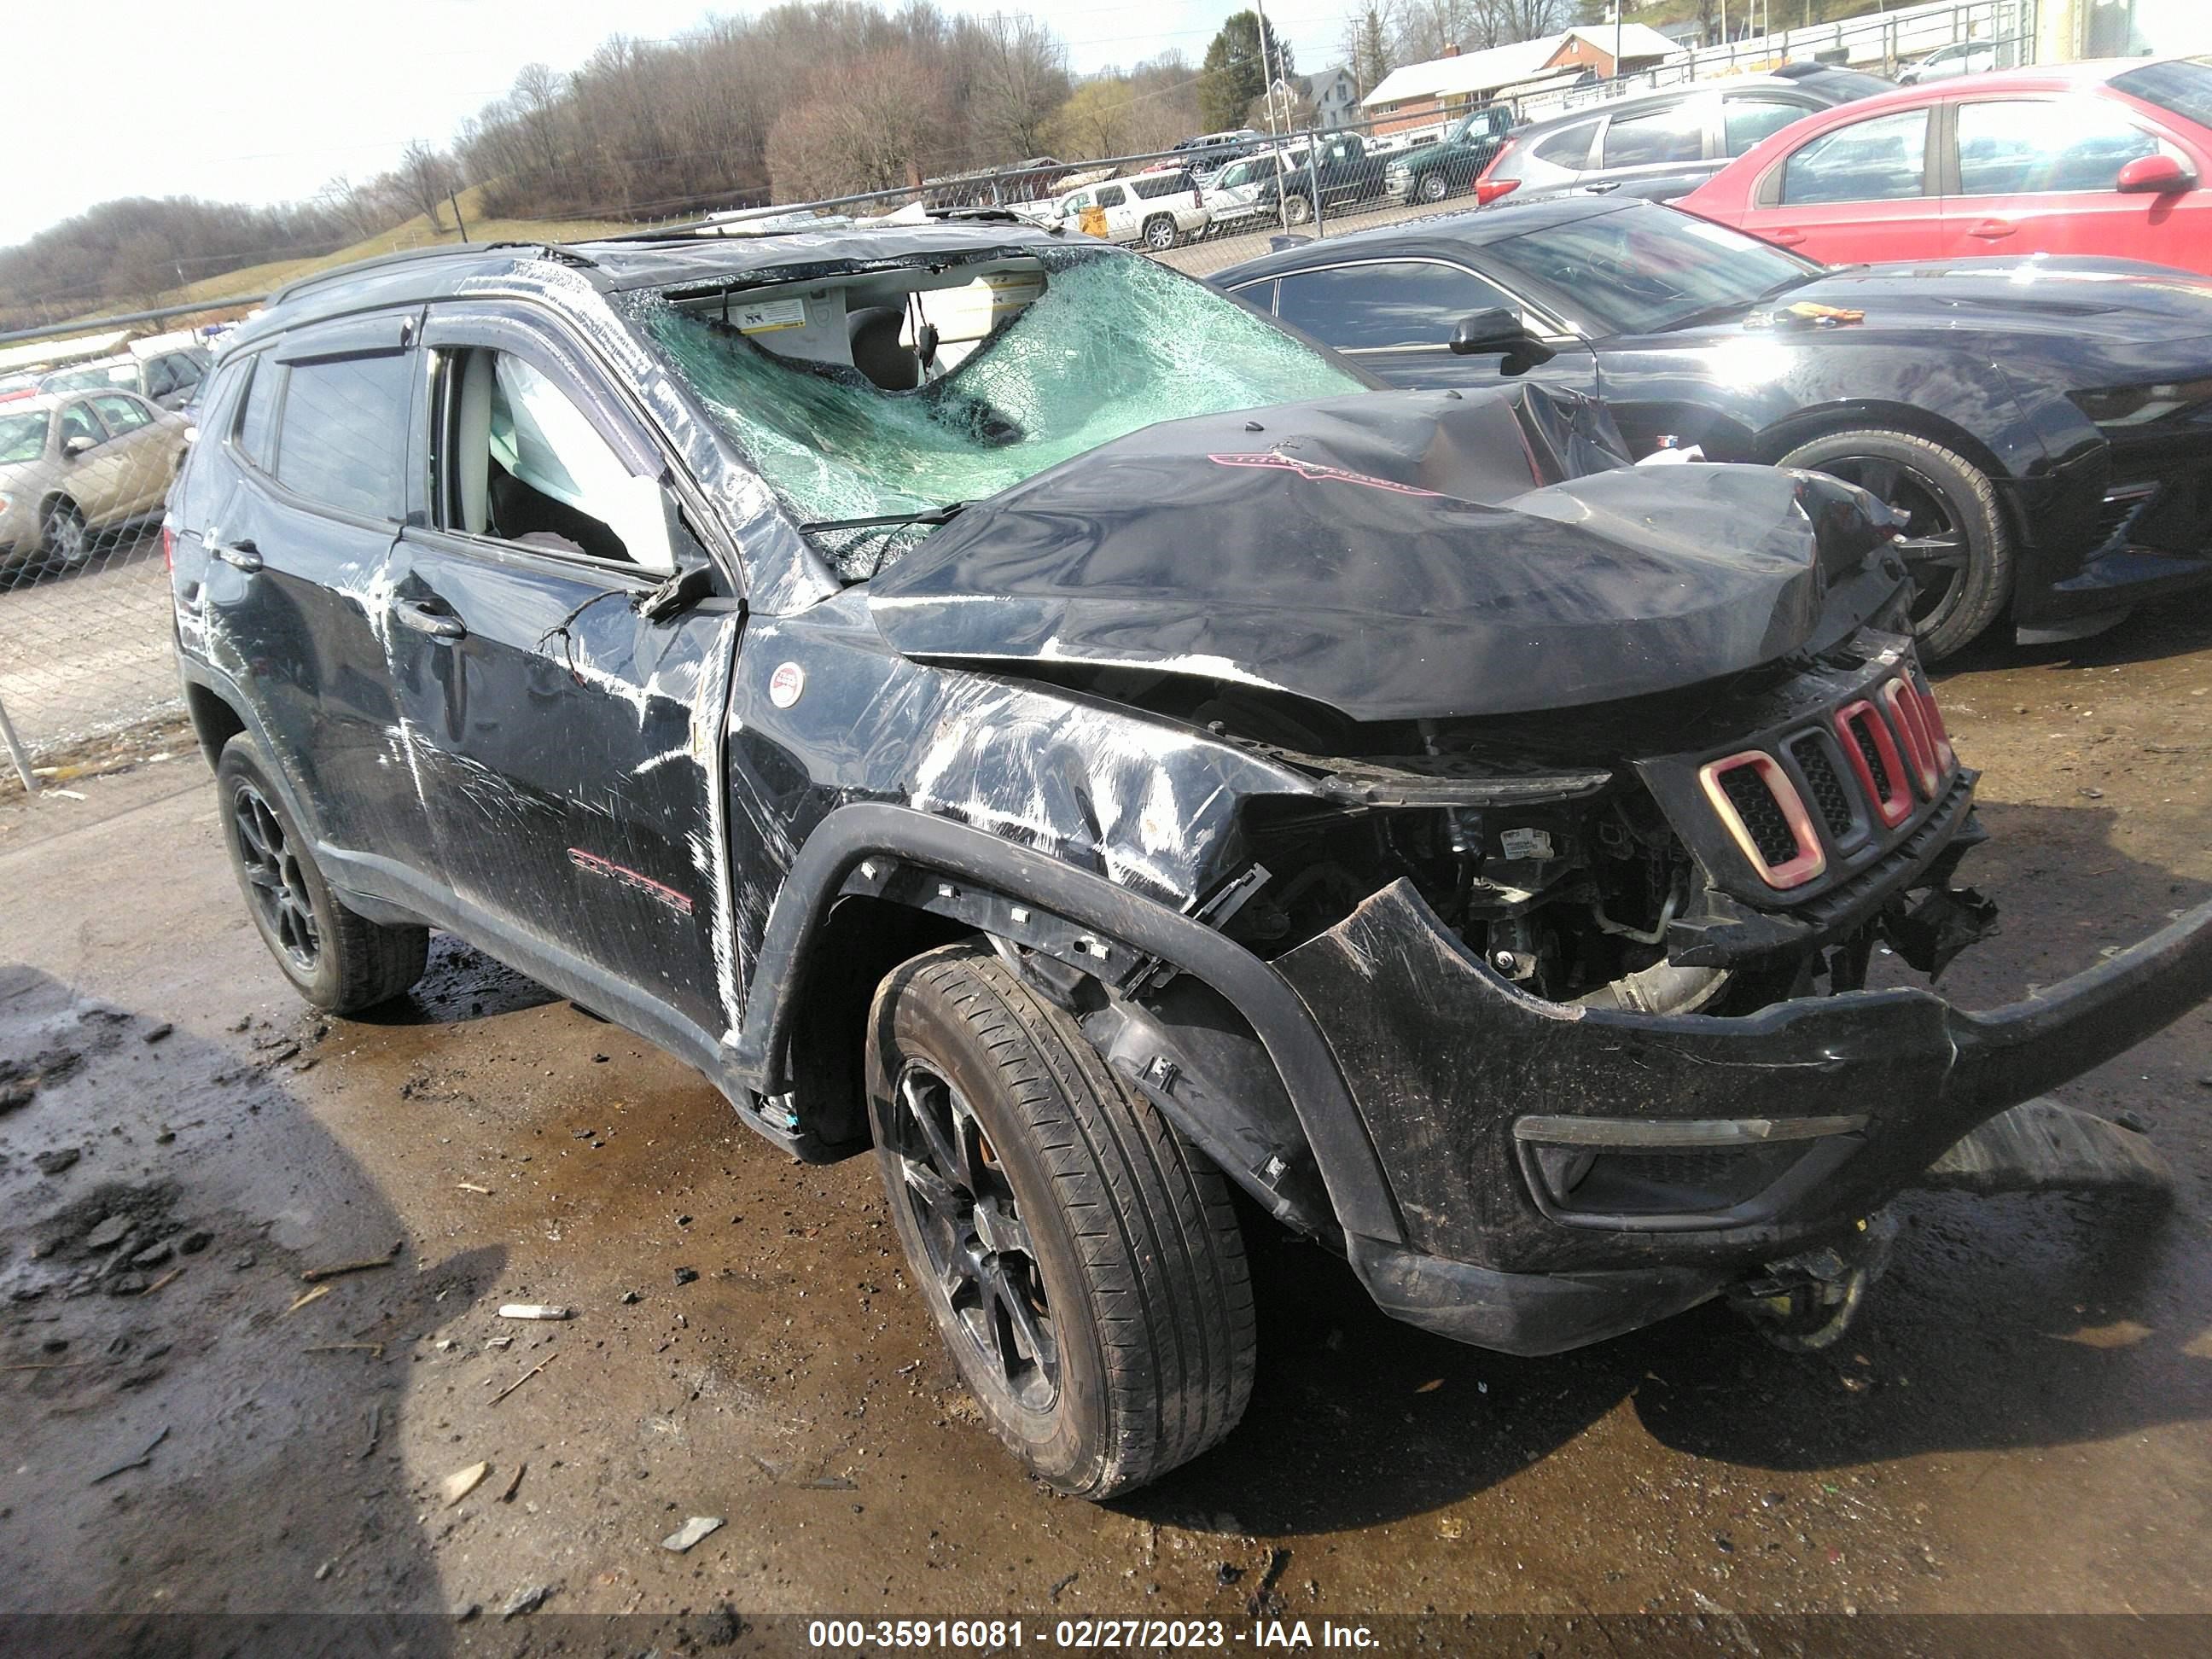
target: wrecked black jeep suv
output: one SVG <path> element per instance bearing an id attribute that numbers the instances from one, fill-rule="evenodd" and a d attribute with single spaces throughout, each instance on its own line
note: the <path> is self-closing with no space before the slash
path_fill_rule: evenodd
<path id="1" fill-rule="evenodd" d="M 2030 1002 L 1976 1016 L 1920 989 L 1864 988 L 1875 941 L 1930 971 L 1988 921 L 1953 872 L 1977 837 L 1972 791 L 1905 634 L 1906 576 L 1872 498 L 1823 477 L 1732 465 L 1628 466 L 1601 408 L 1542 389 L 1396 392 L 1231 301 L 1142 258 L 1012 224 L 935 224 L 756 237 L 457 249 L 308 278 L 234 337 L 170 511 L 181 672 L 252 916 L 305 998 L 341 1012 L 401 994 L 423 969 L 427 927 L 446 928 L 697 1065 L 763 1135 L 808 1160 L 874 1150 L 918 1283 L 994 1431 L 1047 1482 L 1093 1498 L 1155 1478 L 1230 1431 L 1253 1380 L 1255 1318 L 1231 1188 L 1338 1251 L 1391 1315 L 1518 1354 L 1568 1349 L 1726 1295 L 1801 1342 L 1833 1334 L 1874 1265 L 1882 1204 L 1977 1127 L 2168 1022 L 2212 988 L 2212 915 L 2203 912 Z"/>

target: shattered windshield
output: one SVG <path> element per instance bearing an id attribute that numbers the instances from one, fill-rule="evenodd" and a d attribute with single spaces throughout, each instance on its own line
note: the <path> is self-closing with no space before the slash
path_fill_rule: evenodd
<path id="1" fill-rule="evenodd" d="M 641 328 L 792 512 L 808 523 L 914 514 L 987 498 L 1055 464 L 1158 422 L 1361 392 L 1368 382 L 1208 289 L 1142 258 L 1094 250 L 1045 249 L 1042 293 L 943 371 L 908 390 L 887 390 L 847 363 L 775 356 L 704 312 L 684 311 L 653 295 L 633 302 Z M 927 530 L 902 526 L 877 531 L 817 532 L 816 539 L 847 580 L 863 580 Z"/>

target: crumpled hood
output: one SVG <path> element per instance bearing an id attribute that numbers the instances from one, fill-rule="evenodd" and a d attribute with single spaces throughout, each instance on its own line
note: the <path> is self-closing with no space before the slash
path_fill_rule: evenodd
<path id="1" fill-rule="evenodd" d="M 892 646 L 915 658 L 984 664 L 1076 663 L 1142 667 L 1284 690 L 1358 720 L 1486 715 L 1555 708 L 1669 690 L 1759 665 L 1858 618 L 1824 617 L 1831 580 L 1855 571 L 1890 532 L 1872 498 L 1831 479 L 1755 466 L 1622 465 L 1609 421 L 1583 399 L 1520 385 L 1480 394 L 1382 392 L 1158 424 L 1059 465 L 963 513 L 873 582 L 870 610 Z"/>

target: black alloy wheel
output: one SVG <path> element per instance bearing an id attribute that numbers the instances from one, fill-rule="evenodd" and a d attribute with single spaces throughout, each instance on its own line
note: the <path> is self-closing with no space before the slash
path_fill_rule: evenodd
<path id="1" fill-rule="evenodd" d="M 1986 629 L 2009 597 L 2012 572 L 2010 538 L 1991 481 L 1973 462 L 1930 439 L 1896 430 L 1862 429 L 1838 432 L 1808 441 L 1778 459 L 1782 465 L 1821 471 L 1864 489 L 1905 517 L 1894 549 L 1914 578 L 1917 591 L 1911 607 L 1911 625 L 1923 657 L 1931 662 L 1954 653 Z"/>
<path id="2" fill-rule="evenodd" d="M 1060 1387 L 1060 1348 L 1033 1243 L 998 1154 L 967 1103 L 949 1079 L 926 1060 L 909 1058 L 897 1081 L 893 1105 L 894 1152 L 903 1176 L 904 1193 L 922 1241 L 933 1282 L 929 1288 L 969 1346 L 969 1361 L 1003 1384 L 1007 1396 L 1024 1411 L 1048 1413 L 1058 1401 Z"/>
<path id="3" fill-rule="evenodd" d="M 217 760 L 216 775 L 223 838 L 251 916 L 277 966 L 299 994 L 312 1005 L 333 1012 L 349 1013 L 374 1006 L 403 994 L 421 977 L 427 963 L 428 929 L 419 924 L 374 922 L 346 905 L 331 888 L 315 859 L 313 844 L 289 805 L 279 772 L 251 735 L 240 731 L 227 740 Z"/>
<path id="4" fill-rule="evenodd" d="M 321 937 L 301 864 L 273 808 L 254 784 L 241 781 L 234 786 L 232 799 L 232 827 L 247 895 L 268 940 L 301 975 L 315 974 L 321 957 Z"/>

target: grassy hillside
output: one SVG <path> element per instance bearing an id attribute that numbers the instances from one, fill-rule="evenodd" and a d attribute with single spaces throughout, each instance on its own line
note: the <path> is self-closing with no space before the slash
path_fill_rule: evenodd
<path id="1" fill-rule="evenodd" d="M 336 252 L 316 258 L 276 261 L 235 270 L 168 291 L 152 302 L 155 307 L 204 303 L 214 307 L 233 300 L 244 304 L 300 276 L 389 252 L 434 245 L 456 245 L 459 241 L 448 209 L 435 227 L 422 215 Z M 647 228 L 652 222 L 585 221 L 538 221 L 489 218 L 481 216 L 479 188 L 471 187 L 459 197 L 471 240 L 576 240 Z M 97 319 L 97 313 L 82 319 L 87 324 Z"/>

